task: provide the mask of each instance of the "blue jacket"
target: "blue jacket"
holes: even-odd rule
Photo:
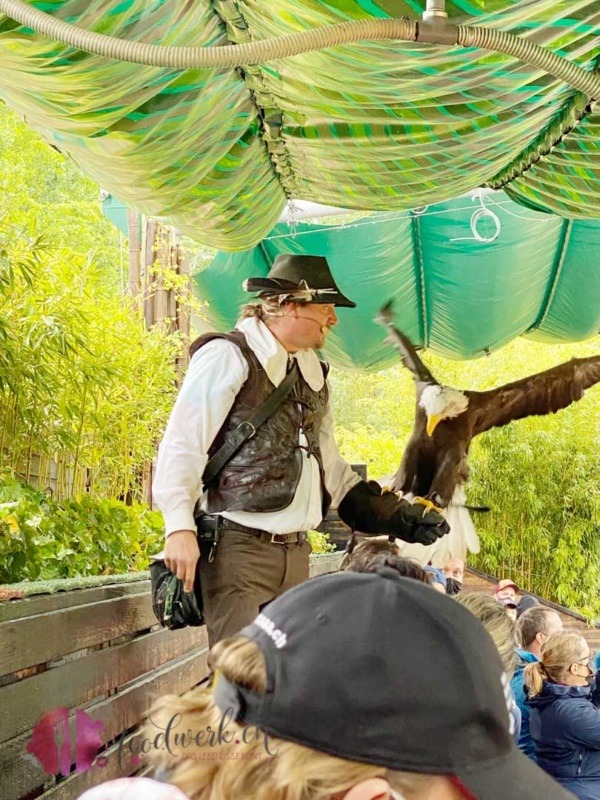
[[[533,663],[539,660],[533,653],[517,648],[517,653],[519,660],[513,677],[511,681],[511,686],[517,705],[521,712],[521,728],[517,743],[519,748],[528,756],[533,760],[536,760],[534,744],[530,734],[529,721],[530,709],[526,702],[527,697],[524,685],[524,670],[528,663]]]
[[[600,712],[592,703],[590,686],[576,687],[545,682],[541,694],[527,700],[530,710],[529,724],[531,736],[534,742],[538,765],[581,800],[600,800]]]

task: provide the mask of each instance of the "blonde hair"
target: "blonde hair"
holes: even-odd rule
[[[534,697],[542,691],[544,682],[549,680],[555,683],[561,683],[568,673],[570,666],[577,661],[582,659],[587,648],[585,640],[579,632],[573,631],[559,631],[548,636],[541,648],[541,661],[527,665],[524,671],[524,683],[529,697]]]
[[[177,718],[178,739],[173,728],[168,750],[151,746],[145,759],[192,800],[237,800],[241,797],[250,797],[254,800],[325,800],[348,790],[362,781],[377,777],[386,779],[408,800],[416,798],[441,777],[391,771],[383,767],[342,759],[259,732],[257,728],[228,720],[223,735],[207,747],[197,746],[194,753],[193,740],[200,732],[219,731],[226,717],[214,703],[211,689],[199,688],[182,697],[166,696],[160,699],[150,711],[143,732],[146,741],[153,742]],[[266,692],[266,670],[263,655],[253,642],[239,636],[218,643],[211,652],[211,663],[226,679],[259,693]]]
[[[281,304],[278,297],[269,297],[256,302],[247,303],[241,307],[239,317],[240,320],[254,317],[264,322],[268,318],[278,317],[282,316]]]
[[[482,593],[470,592],[463,592],[455,597],[456,601],[468,609],[484,626],[490,635],[500,656],[505,672],[509,678],[513,677],[517,661],[517,656],[515,650],[515,623],[508,615],[505,608],[493,597]]]

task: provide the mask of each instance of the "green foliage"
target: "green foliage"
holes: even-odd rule
[[[125,244],[116,228],[103,216],[98,186],[82,174],[76,164],[49,145],[14,113],[0,102],[0,216],[8,229],[29,239],[35,239],[41,236],[53,247],[62,249],[68,259],[71,253],[92,262],[103,271],[104,280],[116,289],[123,287],[127,256]]]
[[[140,504],[130,506],[113,499],[97,499],[87,496],[58,503],[45,494],[6,476],[0,479],[0,583],[11,583],[24,580],[45,580],[78,576],[106,575],[147,569],[150,556],[158,552],[164,540],[164,531],[161,515]]]
[[[78,256],[48,247],[35,240],[32,244],[0,226],[0,336],[3,348],[0,357],[0,451],[8,464],[29,479],[35,455],[60,465],[58,492],[62,496],[88,490],[97,495],[122,496],[139,490],[139,475],[145,464],[152,459],[157,441],[172,404],[175,387],[174,360],[181,343],[158,330],[146,331],[140,313],[129,298],[115,296],[113,289],[104,282],[102,268]],[[37,473],[45,486],[44,475]]]
[[[335,546],[329,542],[329,534],[311,530],[312,531],[308,531],[307,537],[313,554],[322,554],[331,552],[335,550]]]
[[[470,503],[491,505],[492,512],[474,517],[483,544],[479,556],[470,556],[470,564],[498,577],[510,576],[527,589],[584,613],[591,618],[600,614],[600,385],[589,390],[583,400],[555,415],[526,419],[484,434],[474,441],[470,457],[472,476],[467,490]],[[332,377],[336,435],[343,456],[352,462],[367,462],[369,477],[382,478],[394,474],[400,462],[403,447],[412,429],[414,414],[414,389],[409,372],[399,367],[373,375],[336,372]],[[438,379],[459,388],[487,389],[553,366],[572,357],[598,353],[598,342],[553,346],[537,344],[520,339],[482,361],[452,362],[426,354],[425,359]]]

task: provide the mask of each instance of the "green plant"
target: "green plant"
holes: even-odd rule
[[[323,554],[335,551],[335,546],[329,542],[329,534],[318,532],[319,531],[310,530],[307,535],[308,541],[311,547],[312,554]]]
[[[117,295],[105,281],[103,270],[93,263],[36,241],[30,242],[16,236],[0,222],[0,452],[4,461],[28,480],[51,488],[59,498],[87,491],[98,496],[140,498],[142,469],[153,458],[156,442],[165,424],[173,400],[176,384],[174,362],[181,345],[179,338],[154,329],[149,333],[131,299]]]
[[[80,576],[115,574],[146,569],[151,556],[159,551],[164,541],[164,530],[161,515],[141,504],[127,505],[118,500],[97,499],[87,496],[58,503],[45,494],[10,477],[6,477],[0,481],[0,583],[12,583],[24,580],[44,580]]]

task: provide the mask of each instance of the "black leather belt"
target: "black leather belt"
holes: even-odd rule
[[[288,544],[301,543],[307,540],[307,536],[306,531],[296,532],[285,534],[275,534],[262,530],[249,527],[227,519],[219,515],[213,515],[203,514],[196,518],[197,529],[201,533],[213,533],[218,535],[229,530],[239,532],[272,543],[284,545]]]

